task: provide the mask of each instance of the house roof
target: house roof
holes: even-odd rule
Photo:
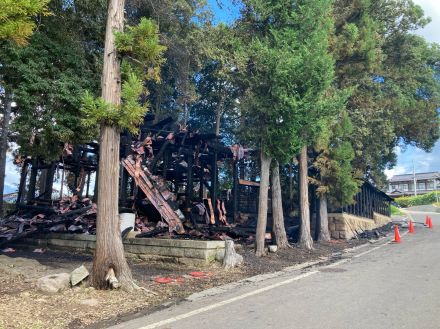
[[[416,180],[431,180],[435,178],[440,178],[440,172],[429,172],[425,173],[416,173],[415,176]],[[393,182],[398,182],[411,181],[415,178],[413,174],[404,174],[402,175],[397,175],[393,176],[390,180],[391,184]]]

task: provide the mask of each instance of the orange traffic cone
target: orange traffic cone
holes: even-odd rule
[[[432,229],[433,227],[432,220],[429,216],[428,228]]]
[[[414,226],[412,220],[410,220],[409,225],[409,231],[407,232],[411,233],[415,233]]]
[[[398,225],[396,224],[394,228],[394,232],[395,236],[394,241],[396,243],[400,243],[401,241],[400,233],[399,232]]]
[[[425,226],[429,226],[429,217],[427,214],[425,222]]]

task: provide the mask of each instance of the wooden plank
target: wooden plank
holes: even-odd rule
[[[242,185],[251,186],[260,187],[260,183],[255,182],[251,181],[248,181],[243,179],[239,179],[239,184]]]
[[[167,223],[168,223],[170,231],[175,231],[180,234],[185,233],[182,223],[177,215],[165,199],[157,188],[153,184],[150,179],[144,171],[136,172],[135,163],[133,159],[128,158],[122,161],[123,165],[127,171],[134,179],[137,186],[139,186],[153,206],[155,207]]]

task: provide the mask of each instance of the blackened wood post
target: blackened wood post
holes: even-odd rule
[[[45,191],[44,192],[46,197],[50,200],[52,199],[53,185],[54,178],[56,167],[55,161],[54,163],[53,161],[48,169],[46,177]]]
[[[169,161],[170,155],[169,151],[165,150],[163,156],[163,170],[162,175],[164,179],[165,181],[167,177],[167,173],[169,165]]]
[[[186,211],[189,212],[192,205],[193,199],[193,189],[194,191],[193,182],[193,154],[191,153],[192,154],[188,154],[187,162],[188,166],[187,171],[187,176],[186,197]]]
[[[366,190],[365,185],[362,185],[361,190],[361,197],[362,213],[362,217],[368,218],[366,217],[368,217],[366,205]]]
[[[36,159],[32,159],[32,163],[31,174],[29,183],[29,187],[27,197],[27,202],[28,204],[32,202],[32,201],[35,197],[36,182],[38,170],[38,160]]]
[[[204,193],[204,166],[203,161],[200,161],[200,168],[199,177],[200,181],[199,186],[200,184],[199,191],[199,198],[202,203],[203,203]]]
[[[120,192],[119,190],[120,196],[120,206],[125,206],[127,199],[128,178],[128,175],[126,170],[125,169],[121,163],[120,168],[121,177],[120,180]]]
[[[23,164],[20,176],[20,180],[18,192],[16,201],[16,205],[18,205],[22,203],[23,196],[25,191],[27,174],[28,170],[29,162],[28,160],[25,160]]]
[[[369,206],[370,218],[373,218],[374,212],[374,207],[373,209],[374,204],[373,199],[372,189],[370,187],[368,188],[369,192]]]
[[[95,178],[94,195],[93,200],[96,204],[98,197],[98,184],[99,170],[99,166],[98,166],[96,171]]]
[[[218,173],[217,160],[218,156],[217,151],[214,151],[214,154],[212,164],[211,183],[211,197],[213,209],[215,215],[215,210],[217,206],[217,189]]]
[[[235,221],[238,215],[238,206],[239,186],[239,161],[235,160],[233,160],[233,196],[232,194],[233,200],[233,219],[235,223]]]

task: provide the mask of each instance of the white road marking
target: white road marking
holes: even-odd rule
[[[353,258],[357,258],[372,252],[378,249],[379,249],[385,245],[387,244],[383,244],[383,245],[376,247],[373,248],[364,252],[354,255]]]
[[[301,274],[292,278],[255,290],[229,299],[222,301],[182,314],[163,320],[154,323],[149,325],[138,328],[139,329],[153,329],[185,319],[220,307],[253,296],[288,284],[302,279],[321,272],[319,270],[315,270]],[[392,243],[394,241],[387,241],[387,242],[359,254],[354,255],[350,258],[343,259],[331,264],[324,266],[324,268],[330,268],[338,266],[348,262],[353,258],[358,258],[381,248]],[[408,230],[405,232],[400,235],[404,236],[408,234]]]
[[[310,271],[312,272],[307,272],[281,282],[276,283],[241,295],[213,304],[206,306],[190,312],[173,317],[139,328],[140,329],[152,329],[178,321],[184,319],[191,317],[198,314],[203,313],[222,306],[259,294],[293,282],[310,276],[319,273],[319,271]]]
[[[324,266],[324,268],[330,268],[335,267],[339,265],[341,265],[351,260],[349,259],[351,258],[346,258],[348,259],[343,259],[334,263]]]

